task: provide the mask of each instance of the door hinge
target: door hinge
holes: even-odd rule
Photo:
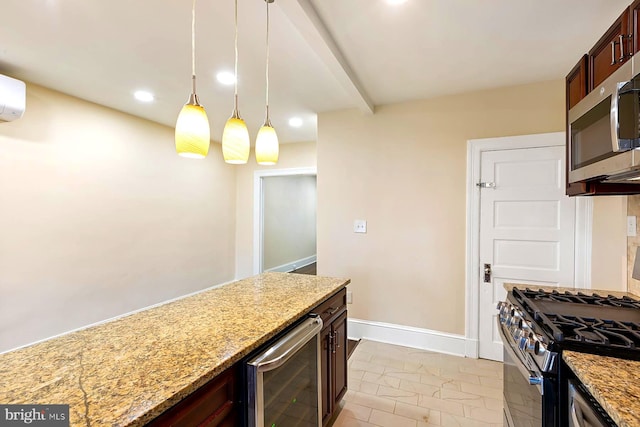
[[[491,188],[495,189],[496,187],[496,183],[494,182],[480,182],[476,184],[477,187],[482,188]]]

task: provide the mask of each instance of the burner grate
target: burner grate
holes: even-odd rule
[[[616,297],[611,295],[603,296],[594,293],[590,295],[580,292],[572,293],[568,291],[560,292],[556,290],[550,291],[546,291],[541,289],[535,290],[528,288],[519,292],[525,297],[532,300],[541,301],[550,301],[574,303],[601,306],[633,308],[640,309],[640,302],[626,296],[622,297]]]
[[[624,322],[574,316],[561,315],[546,313],[544,315],[560,332],[560,334],[554,334],[554,338],[559,341],[569,341],[593,344],[597,344],[611,347],[633,349],[640,349],[640,324],[632,322]]]

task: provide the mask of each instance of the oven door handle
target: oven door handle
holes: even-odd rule
[[[501,324],[498,319],[498,327],[503,343],[503,348],[508,352],[510,357],[515,361],[515,365],[530,385],[536,386],[540,394],[543,395],[543,377],[526,368],[525,363],[512,347],[510,339],[506,335]]]
[[[320,317],[310,317],[262,353],[255,358],[248,362],[248,364],[254,366],[257,372],[267,372],[276,369],[281,366],[308,342],[322,330],[323,322]]]

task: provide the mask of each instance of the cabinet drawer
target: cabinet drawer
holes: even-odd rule
[[[331,320],[339,315],[342,311],[346,310],[346,289],[344,288],[337,293],[321,304],[315,308],[312,312],[319,315],[326,326]]]
[[[148,424],[148,426],[157,427],[161,426],[184,427],[205,426],[210,427],[217,426],[221,427],[235,425],[237,406],[236,407],[234,366],[221,374]]]

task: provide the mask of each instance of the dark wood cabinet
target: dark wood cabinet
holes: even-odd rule
[[[321,365],[322,421],[325,426],[329,423],[335,413],[339,403],[347,390],[347,322],[346,299],[346,290],[343,289],[318,307],[314,312],[318,313],[323,320],[324,326],[321,332]]]
[[[630,31],[634,37],[632,37],[633,43],[633,54],[636,54],[640,49],[640,0],[636,0],[629,6],[629,21],[631,26]]]
[[[155,419],[146,425],[153,427],[233,427],[239,424],[239,411],[237,382],[238,378],[237,366],[228,369]]]
[[[637,184],[628,184],[593,182],[569,183],[568,174],[571,166],[569,160],[569,130],[568,111],[616,70],[632,56],[640,50],[640,0],[635,0],[630,6],[625,9],[619,17],[589,52],[588,55],[583,56],[566,77],[566,120],[567,126],[566,181],[566,194],[570,196],[585,195],[613,195],[638,194],[639,188]]]
[[[633,55],[632,45],[633,36],[630,32],[630,16],[629,9],[625,9],[620,16],[589,52],[589,90],[593,90]]]
[[[566,100],[568,108],[569,109],[576,105],[581,100],[586,96],[588,88],[588,57],[585,53],[581,59],[566,77]]]

